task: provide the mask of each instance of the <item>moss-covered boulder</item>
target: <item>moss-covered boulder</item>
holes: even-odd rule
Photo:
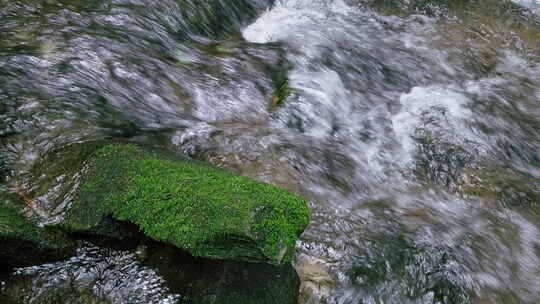
[[[131,144],[115,144],[102,147],[88,159],[83,180],[74,197],[74,201],[62,225],[73,231],[94,231],[104,219],[111,216],[116,220],[134,223],[149,237],[172,244],[189,252],[195,256],[246,261],[261,261],[277,264],[289,262],[293,255],[297,237],[307,226],[309,219],[308,208],[305,200],[277,187],[186,159],[146,150]]]
[[[0,204],[0,273],[6,272],[15,267],[21,267],[41,264],[68,257],[74,253],[74,244],[56,232],[43,230],[20,214],[14,209],[8,206],[2,201]]]

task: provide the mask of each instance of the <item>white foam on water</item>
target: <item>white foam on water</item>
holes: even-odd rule
[[[535,13],[537,14],[540,13],[540,0],[512,0],[512,2],[513,2],[529,9]]]
[[[292,106],[308,125],[305,129],[306,134],[320,138],[328,137],[337,121],[340,127],[340,136],[345,139],[351,133],[363,131],[365,123],[378,130],[369,130],[376,138],[365,144],[350,136],[348,145],[352,150],[361,151],[362,156],[350,155],[360,164],[367,163],[373,174],[381,174],[386,164],[394,162],[395,157],[394,152],[388,150],[388,135],[382,126],[390,120],[395,130],[394,135],[403,148],[403,154],[397,162],[402,164],[403,160],[410,164],[415,154],[414,132],[420,126],[422,113],[436,106],[447,108],[445,120],[451,132],[459,132],[454,136],[469,135],[457,120],[470,116],[469,111],[462,106],[469,100],[457,90],[441,87],[415,88],[401,97],[402,111],[393,117],[386,110],[387,104],[373,104],[362,95],[348,90],[355,90],[355,86],[349,82],[355,78],[360,82],[365,74],[354,71],[352,75],[341,67],[352,61],[350,56],[366,56],[365,62],[366,68],[372,68],[374,73],[381,73],[379,62],[371,61],[366,53],[375,55],[379,49],[373,47],[373,39],[385,43],[388,48],[397,47],[436,57],[440,69],[449,74],[453,74],[453,69],[447,65],[437,52],[428,47],[422,36],[404,32],[399,35],[387,31],[388,36],[380,36],[387,26],[411,26],[414,32],[419,31],[417,22],[407,23],[398,18],[390,17],[383,22],[367,12],[351,6],[340,0],[332,1],[320,1],[289,0],[279,2],[242,31],[246,40],[258,43],[263,43],[280,41],[292,46],[296,52],[289,52],[289,60],[295,63],[295,67],[290,73],[290,86],[300,92],[300,96]],[[329,49],[333,49],[330,56],[341,65],[335,68],[322,65]],[[348,50],[336,49],[345,44]],[[425,18],[421,24],[426,25],[429,20]],[[378,117],[371,123],[373,116]],[[378,92],[385,95],[389,92]],[[345,85],[345,79],[350,80]],[[431,29],[429,25],[424,26]]]
[[[416,144],[414,137],[416,130],[422,126],[422,116],[429,115],[433,112],[441,113],[442,115],[437,115],[442,119],[436,123],[443,128],[453,136],[461,138],[469,138],[473,135],[464,124],[464,120],[471,118],[472,113],[465,106],[469,101],[465,95],[455,89],[439,86],[430,86],[428,87],[414,87],[411,92],[402,94],[400,98],[400,102],[402,107],[400,112],[392,117],[392,126],[397,139],[402,147],[401,160],[408,164],[413,162],[414,153],[416,149]]]
[[[319,26],[325,26],[324,22],[328,22],[338,14],[346,15],[353,9],[341,0],[328,1],[320,0],[283,0],[277,2],[273,8],[267,11],[262,15],[252,24],[243,29],[242,33],[244,38],[250,42],[261,43],[275,42],[288,38],[292,35],[299,34],[298,38],[302,38],[302,35],[306,35],[299,43],[305,43],[306,36],[311,32],[317,32],[319,38],[321,30]],[[314,28],[313,25],[319,25]]]
[[[346,88],[337,72],[329,69],[314,72],[298,70],[292,71],[289,77],[290,82],[290,86],[298,90],[302,93],[298,107],[299,112],[304,114],[307,120],[316,125],[316,127],[312,127],[307,130],[307,134],[317,137],[326,137],[332,128],[332,121],[327,117],[333,113],[340,113],[342,114],[350,112],[350,103],[343,102],[346,98]]]
[[[484,153],[483,147],[490,147],[488,136],[471,126],[483,119],[474,106],[478,99],[488,99],[502,85],[511,84],[508,79],[531,78],[520,70],[531,69],[519,55],[508,54],[497,67],[498,75],[483,79],[457,77],[460,71],[445,53],[432,48],[425,38],[426,31],[435,30],[428,19],[418,22],[403,19],[372,15],[340,1],[321,1],[291,0],[279,2],[243,31],[244,39],[256,43],[283,42],[294,68],[289,73],[289,85],[296,93],[278,109],[277,129],[293,129],[286,124],[292,116],[298,116],[303,124],[299,137],[305,135],[316,139],[317,144],[339,145],[339,152],[346,156],[354,170],[347,178],[355,193],[350,196],[342,196],[329,184],[315,182],[309,190],[327,206],[318,210],[331,210],[311,226],[306,232],[312,239],[304,238],[314,248],[303,254],[319,254],[319,242],[331,243],[324,250],[333,251],[328,257],[345,261],[353,250],[350,245],[360,241],[351,235],[347,215],[359,215],[355,208],[362,204],[353,200],[372,199],[398,193],[396,189],[407,189],[406,172],[414,168],[419,151],[418,136],[432,136],[436,145],[462,148],[468,153]],[[390,208],[403,211],[428,210],[438,225],[432,225],[412,216],[411,227],[424,226],[425,236],[417,235],[414,240],[436,246],[443,243],[449,248],[463,246],[458,251],[471,255],[471,260],[462,263],[477,263],[479,270],[459,274],[465,283],[474,281],[482,291],[490,287],[506,289],[508,293],[512,293],[513,279],[503,276],[513,274],[508,265],[517,266],[523,278],[519,283],[530,291],[539,285],[534,282],[538,275],[522,267],[529,261],[536,264],[538,259],[533,250],[539,237],[537,228],[525,220],[515,223],[524,239],[509,245],[491,229],[498,229],[484,213],[484,207],[449,193],[445,198],[438,192],[431,193],[423,198],[417,193],[411,194],[410,202],[400,194]],[[518,259],[517,263],[503,259],[494,261],[493,265],[472,251],[474,246],[460,244],[469,234],[485,236],[487,249],[500,248]],[[333,299],[336,303],[349,303],[368,300],[370,295],[357,286],[347,290],[346,277],[340,277],[341,286]],[[307,172],[319,172],[328,168],[312,169],[313,161],[303,164]],[[409,303],[420,303],[434,295],[427,293],[423,299]],[[378,221],[377,216],[368,213],[363,217]],[[398,87],[395,82],[407,83]],[[341,243],[347,243],[349,247],[341,247]],[[534,292],[530,292],[532,297],[539,296]],[[382,74],[389,78],[375,77]],[[428,68],[421,66],[426,61]],[[497,274],[500,269],[504,275]]]

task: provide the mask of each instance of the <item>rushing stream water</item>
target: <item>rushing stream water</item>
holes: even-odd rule
[[[34,204],[27,212],[43,222],[56,222],[70,202],[70,189],[77,184],[77,171],[66,169],[79,155],[65,155],[62,149],[78,143],[112,137],[158,146],[292,190],[309,199],[312,212],[311,222],[298,245],[297,271],[302,279],[300,303],[540,303],[540,16],[539,0],[497,1],[438,1],[358,0],[151,0],[34,0],[0,0],[0,133],[4,189],[33,197]],[[95,257],[110,254],[130,267],[128,283],[115,281],[118,271],[111,270],[99,297],[117,303],[173,303],[177,298],[151,269],[131,261],[131,254],[90,248],[81,249],[80,256],[59,264],[18,270],[18,274],[40,273],[34,282],[39,290],[58,277],[59,268],[87,274],[86,265],[103,263]]]

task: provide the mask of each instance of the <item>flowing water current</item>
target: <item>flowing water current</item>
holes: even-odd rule
[[[0,0],[0,137],[2,148],[3,189],[34,198],[26,213],[45,223],[58,222],[70,201],[72,188],[78,184],[78,173],[68,168],[79,156],[62,150],[80,143],[112,138],[154,145],[289,189],[309,199],[312,212],[310,226],[300,238],[295,266],[301,278],[300,303],[540,303],[540,16],[539,0],[501,1],[261,0],[60,0],[56,1]],[[100,286],[87,287],[104,300],[113,303],[176,303],[180,299],[152,269],[138,264],[129,252],[99,249],[90,245],[80,248],[78,257],[59,263],[17,270],[18,276],[35,274],[25,303],[36,303],[39,292],[67,279],[67,268],[83,285],[96,278],[100,268],[109,269]]]

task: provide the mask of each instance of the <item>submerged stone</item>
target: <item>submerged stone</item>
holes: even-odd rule
[[[77,255],[69,259],[36,267],[18,268],[0,288],[0,304],[20,303],[20,299],[25,299],[25,303],[48,304],[56,303],[73,304],[152,303],[185,304],[298,304],[299,278],[291,264],[285,265],[273,265],[265,263],[250,263],[226,260],[218,260],[194,257],[176,247],[160,242],[144,239],[134,252],[130,251],[96,247],[86,243],[77,251]],[[143,257],[138,253],[141,249],[145,252]]]
[[[179,295],[171,293],[164,280],[157,275],[155,271],[138,263],[133,255],[126,251],[120,251],[94,247],[87,243],[82,243],[83,247],[78,249],[75,256],[65,260],[33,267],[20,268],[10,275],[7,280],[0,288],[0,303],[5,304],[15,303],[52,304],[103,304],[126,303],[151,303],[184,304]]]
[[[462,258],[458,250],[443,245],[419,244],[411,242],[403,235],[395,234],[378,234],[375,238],[368,241],[367,251],[353,259],[352,266],[346,273],[353,285],[361,292],[368,290],[378,290],[370,300],[374,303],[386,302],[389,292],[395,297],[399,292],[401,298],[406,298],[412,303],[424,302],[433,303],[457,303],[468,304],[474,302],[472,289],[467,279],[467,268],[460,262]]]
[[[305,200],[277,187],[189,160],[145,150],[134,145],[119,144],[102,147],[88,160],[83,179],[62,225],[75,232],[96,231],[96,227],[110,215],[116,220],[134,223],[149,237],[172,244],[187,251],[193,255],[219,259],[231,259],[243,261],[261,261],[276,264],[288,263],[293,256],[297,237],[307,226],[309,219],[309,211]]]
[[[0,273],[4,273],[15,267],[19,267],[36,265],[61,259],[67,257],[74,252],[74,244],[55,232],[45,230],[38,227],[15,210],[8,206],[2,201],[0,205]]]
[[[511,169],[498,166],[488,166],[475,170],[469,169],[462,172],[458,181],[456,191],[462,195],[473,196],[498,202],[503,206],[512,207],[517,207],[536,206],[540,201],[540,191],[538,191],[538,181],[531,177]]]
[[[183,295],[189,304],[220,304],[224,303],[245,304],[297,304],[300,281],[296,272],[292,265],[273,265],[265,263],[250,263],[226,260],[217,260],[191,257],[179,250],[157,243],[149,243],[147,249],[148,256],[144,264],[155,269],[160,276],[167,281],[168,285],[175,293]]]

